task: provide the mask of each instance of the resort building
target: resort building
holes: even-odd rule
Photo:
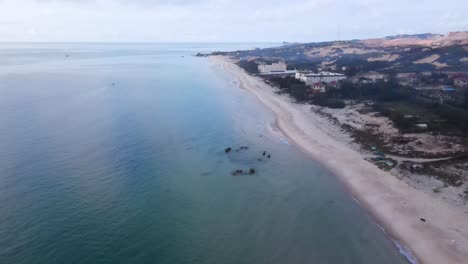
[[[279,63],[266,64],[262,64],[258,66],[258,70],[260,74],[268,74],[278,72],[286,72],[287,70],[287,64],[281,61],[277,62]]]
[[[351,80],[353,83],[370,84],[376,83],[380,81],[382,81],[387,82],[389,77],[387,74],[381,73],[375,71],[371,71],[365,73],[354,76]]]
[[[387,75],[385,74],[373,71],[369,72],[368,72],[361,75],[357,76],[358,78],[361,77],[367,79],[365,80],[369,80],[374,83],[378,81],[386,81],[387,77]]]
[[[458,77],[454,79],[454,85],[458,87],[468,87],[468,77],[462,76],[463,77]]]
[[[352,82],[355,83],[367,84],[371,84],[377,82],[373,79],[368,78],[366,77],[362,77],[356,76],[352,78]]]
[[[344,74],[328,72],[311,73],[305,72],[298,72],[295,74],[295,78],[300,80],[306,84],[306,85],[310,85],[318,83],[327,83],[338,82],[338,81],[346,79],[346,77]]]
[[[417,73],[411,72],[413,73],[397,73],[396,77],[400,82],[405,83],[416,83],[420,81],[420,77],[418,73]]]

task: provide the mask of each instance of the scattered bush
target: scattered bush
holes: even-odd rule
[[[309,87],[299,80],[295,79],[294,77],[288,76],[283,78],[281,77],[272,77],[271,76],[270,81],[276,84],[281,88],[279,89],[285,90],[290,93],[290,95],[298,101],[302,101],[307,100],[307,92],[309,89]]]

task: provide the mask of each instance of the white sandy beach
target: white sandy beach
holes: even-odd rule
[[[330,124],[310,111],[310,106],[295,104],[286,96],[276,94],[274,88],[266,84],[260,79],[249,75],[227,58],[218,56],[210,58],[213,63],[233,75],[239,82],[241,86],[249,91],[276,115],[276,124],[282,133],[304,151],[329,168],[343,182],[362,205],[366,207],[385,228],[388,234],[409,247],[420,263],[448,264],[453,263],[468,263],[468,214],[436,198],[414,188],[386,172],[379,169],[374,165],[364,160],[362,155],[348,144],[338,139],[340,135],[330,128]],[[427,222],[422,222],[420,218],[424,218]]]

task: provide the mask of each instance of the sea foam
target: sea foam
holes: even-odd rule
[[[404,245],[398,241],[396,240],[392,240],[398,249],[400,253],[401,254],[412,264],[419,264],[418,260],[417,259],[409,249]]]

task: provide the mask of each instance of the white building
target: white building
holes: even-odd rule
[[[385,81],[387,79],[387,75],[382,73],[374,72],[376,71],[370,71],[372,72],[368,72],[361,75],[358,77],[362,77],[367,78],[373,81],[373,82],[377,82],[377,81],[381,80]]]
[[[310,73],[298,72],[295,74],[295,78],[298,79],[302,81],[307,85],[311,85],[317,83],[325,83],[338,82],[338,81],[346,79],[346,77],[344,74],[328,72]]]
[[[468,87],[468,77],[457,77],[459,78],[455,78],[454,81],[455,86],[460,87]]]
[[[258,70],[260,74],[267,74],[277,72],[285,72],[287,69],[287,64],[281,61],[277,62],[279,63],[266,64],[262,64],[258,66]]]

